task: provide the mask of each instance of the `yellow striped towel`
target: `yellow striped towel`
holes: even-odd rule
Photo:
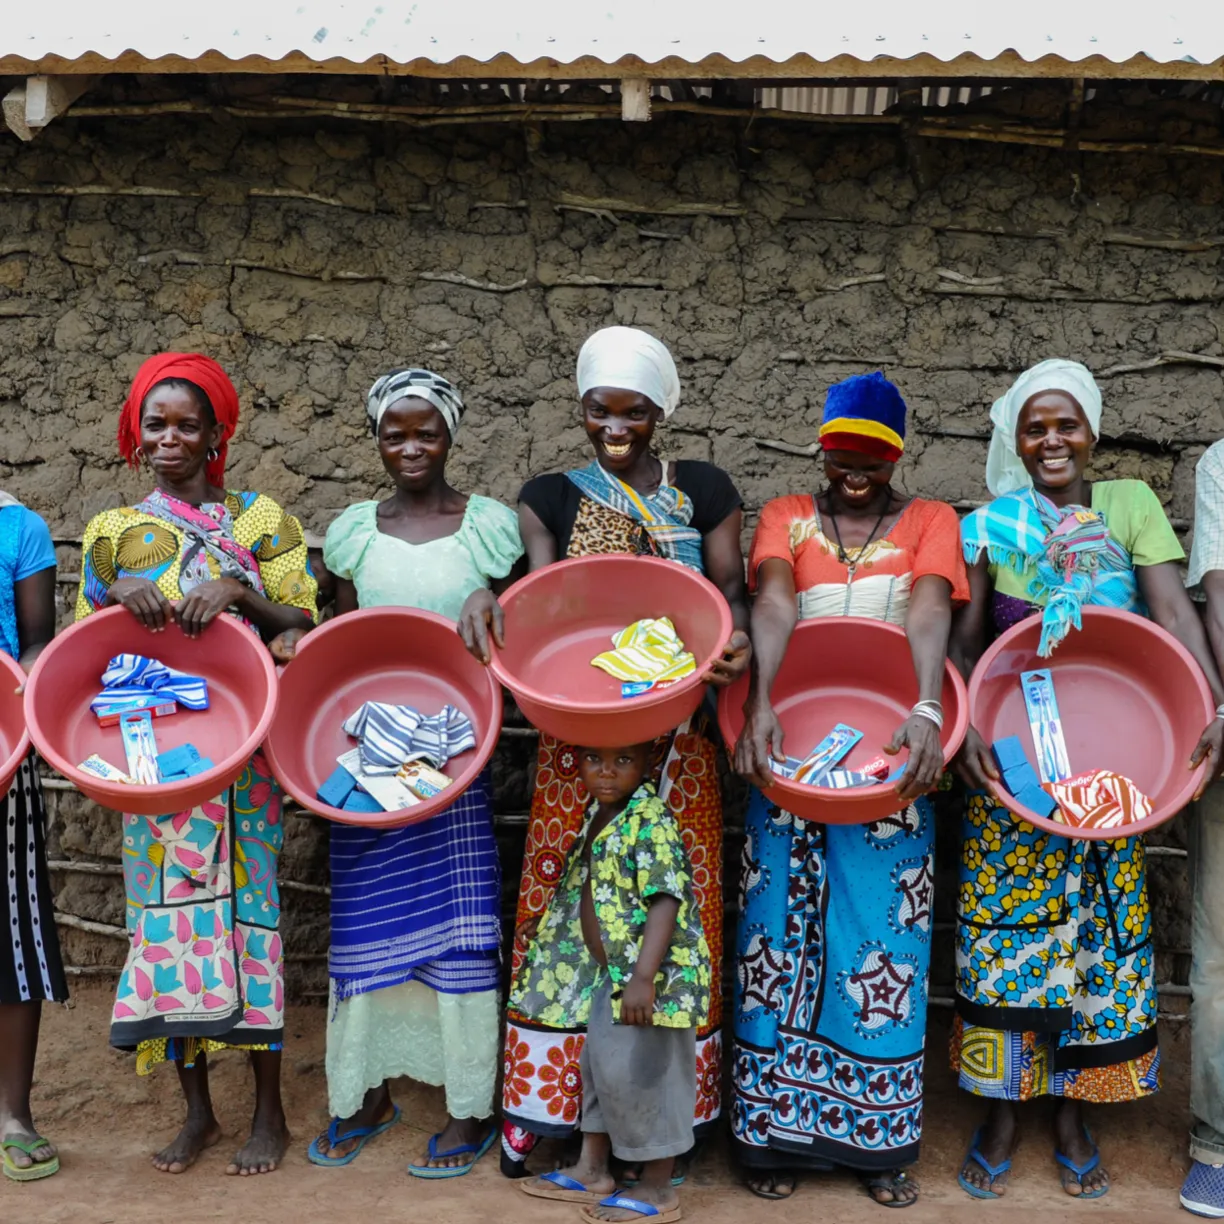
[[[637,621],[613,636],[614,650],[602,653],[590,662],[621,681],[635,681],[655,684],[670,683],[690,675],[697,668],[694,655],[686,651],[670,619],[664,617],[656,619],[647,618]]]

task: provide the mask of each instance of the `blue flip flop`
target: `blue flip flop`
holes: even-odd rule
[[[683,1217],[679,1206],[662,1211],[654,1205],[617,1192],[601,1200],[597,1206],[613,1208],[634,1212],[644,1219],[649,1219],[655,1224],[672,1224]],[[603,1224],[599,1217],[593,1214],[589,1207],[582,1207],[579,1214],[590,1224]]]
[[[407,1170],[410,1175],[423,1179],[447,1179],[466,1175],[491,1148],[498,1134],[498,1127],[494,1125],[479,1145],[465,1144],[441,1153],[437,1148],[438,1134],[431,1136],[428,1145],[429,1159],[434,1160],[474,1153],[472,1160],[465,1164],[451,1168],[409,1164]]]
[[[986,1160],[979,1149],[979,1145],[983,1128],[979,1128],[974,1135],[958,1176],[958,1183],[963,1190],[971,1196],[980,1200],[996,1200],[1004,1197],[990,1188],[977,1187],[968,1181],[963,1172],[963,1164],[972,1161],[981,1167],[989,1175],[991,1187],[997,1178],[1010,1171],[1012,1164],[1011,1158],[1003,1160],[997,1165],[993,1165]]]
[[[400,1120],[401,1112],[399,1106],[394,1106],[392,1117],[383,1123],[370,1127],[356,1127],[342,1134],[338,1133],[343,1119],[332,1118],[327,1129],[327,1142],[329,1148],[333,1148],[344,1142],[355,1139],[359,1141],[352,1151],[341,1157],[332,1157],[324,1152],[320,1144],[320,1137],[315,1137],[308,1150],[308,1158],[311,1163],[323,1167],[339,1167],[349,1164],[358,1156],[369,1141],[388,1130]]]
[[[1054,1153],[1056,1161],[1073,1175],[1074,1179],[1081,1187],[1081,1194],[1068,1196],[1074,1198],[1087,1200],[1101,1198],[1109,1192],[1110,1187],[1108,1183],[1088,1192],[1082,1189],[1083,1177],[1095,1170],[1101,1163],[1099,1148],[1093,1143],[1090,1132],[1085,1128],[1084,1134],[1089,1143],[1093,1144],[1093,1153],[1083,1164],[1077,1164],[1056,1148]],[[1068,1180],[1064,1175],[1063,1179],[1064,1189]]]
[[[592,1191],[584,1184],[562,1171],[557,1170],[519,1181],[518,1186],[521,1191],[530,1196],[551,1201],[578,1203],[598,1203],[603,1196],[602,1192]]]

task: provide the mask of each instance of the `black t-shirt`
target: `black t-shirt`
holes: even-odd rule
[[[728,474],[719,467],[704,461],[678,460],[673,465],[674,483],[693,503],[694,514],[690,525],[704,536],[721,524],[727,516],[742,505],[742,500]],[[518,500],[531,508],[557,541],[559,558],[567,557],[571,533],[584,493],[563,473],[550,473],[530,479],[521,489]]]

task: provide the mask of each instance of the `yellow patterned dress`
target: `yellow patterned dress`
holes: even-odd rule
[[[279,1049],[283,1038],[284,986],[276,871],[283,838],[280,790],[259,751],[233,787],[214,800],[185,811],[156,817],[124,815],[123,855],[127,927],[131,942],[113,1010],[110,1039],[115,1048],[138,1050],[137,1069],[142,1075],[167,1058],[191,1066],[197,1054],[222,1048]],[[300,524],[273,500],[255,492],[227,492],[224,502],[192,506],[156,491],[137,506],[107,510],[90,521],[83,540],[82,577],[76,612],[78,620],[105,606],[109,588],[121,577],[143,577],[155,582],[167,599],[178,600],[202,582],[231,576],[276,602],[301,608],[305,624],[314,620],[316,589]]]

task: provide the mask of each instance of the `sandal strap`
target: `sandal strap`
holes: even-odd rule
[[[27,1139],[16,1137],[8,1137],[0,1140],[0,1150],[7,1149],[14,1149],[22,1152],[28,1156],[32,1156],[35,1149],[44,1146],[52,1146],[48,1140],[41,1136],[36,1134]]]

